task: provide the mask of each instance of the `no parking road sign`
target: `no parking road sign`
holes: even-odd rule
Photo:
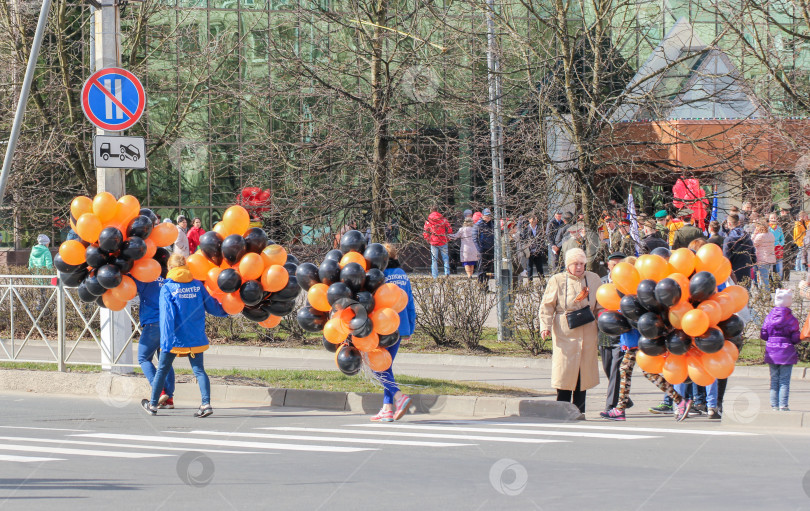
[[[119,68],[105,68],[94,73],[85,83],[82,89],[81,100],[84,113],[93,124],[102,129],[112,131],[122,131],[134,125],[140,118],[145,108],[145,94],[142,84],[133,74],[126,70]]]

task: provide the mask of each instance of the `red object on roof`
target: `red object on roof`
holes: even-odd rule
[[[674,206],[678,208],[688,208],[693,210],[693,217],[701,229],[705,231],[705,220],[707,213],[708,201],[705,197],[706,193],[700,186],[699,179],[695,178],[684,179],[681,176],[673,187],[673,194],[675,198],[673,202]]]
[[[271,192],[269,189],[263,190],[258,187],[245,187],[237,198],[237,203],[247,209],[251,216],[256,217],[260,216],[261,214],[270,210],[271,200]]]

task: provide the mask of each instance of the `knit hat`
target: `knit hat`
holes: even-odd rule
[[[777,289],[775,294],[774,303],[776,307],[789,307],[792,305],[793,291],[790,289]]]
[[[47,235],[43,234],[39,234],[37,238],[37,242],[38,244],[48,246],[50,243],[50,239]]]
[[[472,210],[468,209],[465,209],[463,213],[464,217],[471,217],[473,214]]]
[[[565,252],[565,263],[566,267],[575,262],[579,262],[586,263],[587,259],[586,253],[582,249],[578,248],[571,248]]]

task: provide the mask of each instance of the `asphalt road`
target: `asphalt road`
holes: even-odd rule
[[[0,398],[0,508],[5,509],[329,509],[692,509],[810,509],[810,436],[734,430],[715,422],[689,421],[678,424],[668,417],[637,423],[583,422],[569,425],[522,419],[458,420],[411,415],[394,424],[371,424],[366,416],[287,408],[217,408],[212,418],[194,419],[190,405],[148,417],[135,402],[115,407],[96,399],[60,398],[4,393]]]

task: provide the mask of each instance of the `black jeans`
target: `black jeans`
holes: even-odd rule
[[[530,282],[533,278],[535,268],[536,268],[538,277],[544,277],[544,272],[543,267],[546,259],[545,254],[540,253],[536,254],[530,254],[526,262],[527,277]]]
[[[557,389],[557,401],[571,402],[576,406],[577,406],[581,413],[585,413],[586,390],[580,390],[580,377],[578,376],[576,387],[574,391]]]
[[[488,278],[487,273],[494,273],[494,248],[490,248],[490,249],[482,251],[480,257],[481,257],[478,278],[481,283],[487,282]]]
[[[606,400],[606,412],[617,406],[620,390],[620,368],[624,354],[619,344],[607,346],[600,346],[599,349],[605,374],[608,378],[608,382]]]

